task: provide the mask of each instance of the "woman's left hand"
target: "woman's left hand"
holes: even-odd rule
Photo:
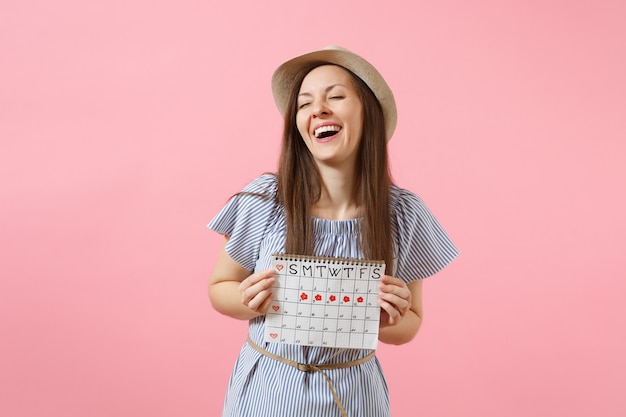
[[[410,309],[412,304],[412,294],[405,282],[398,278],[392,277],[388,275],[384,275],[381,279],[379,299],[379,304],[381,308],[380,323],[380,327],[394,326],[398,324]]]

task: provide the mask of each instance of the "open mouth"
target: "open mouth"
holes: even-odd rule
[[[322,139],[327,138],[334,135],[340,131],[342,127],[335,125],[325,125],[327,126],[322,126],[316,129],[315,128],[314,134],[317,139]]]

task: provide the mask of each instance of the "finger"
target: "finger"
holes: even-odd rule
[[[252,299],[253,299],[260,293],[271,288],[275,281],[275,277],[269,277],[257,282],[253,285],[246,288],[240,287],[242,302],[245,305],[249,305]]]
[[[385,275],[382,279],[380,284],[380,288],[384,290],[390,291],[395,288],[402,288],[408,290],[408,288],[405,282],[398,278],[393,277]]]
[[[390,284],[400,286],[406,285],[402,279],[398,278],[388,275],[383,275],[381,281],[382,282],[386,284]]]
[[[272,292],[266,299],[259,307],[257,311],[262,314],[266,314],[272,304],[274,300],[274,297]]]
[[[273,276],[275,271],[271,269],[267,269],[251,275],[249,276],[241,283],[244,288],[246,288],[256,284],[258,282]]]
[[[402,298],[410,300],[412,294],[406,283],[401,279],[385,275],[381,281],[381,283],[379,287],[381,292],[393,293],[397,295]]]
[[[396,321],[400,319],[401,318],[400,314],[393,305],[384,300],[380,299],[379,300],[379,304],[382,309],[387,313],[388,319],[388,324],[392,325],[396,323]]]
[[[272,297],[273,295],[270,289],[264,290],[259,292],[256,296],[249,301],[248,306],[251,309],[255,311],[261,311],[262,307],[269,301],[271,304]]]
[[[398,286],[389,284],[389,285],[382,284],[379,286],[380,294],[392,294],[404,299],[411,299],[411,291],[405,286]]]
[[[409,310],[409,307],[398,306],[398,305],[383,299],[379,299],[379,305],[389,312],[389,316],[401,318],[405,316]]]
[[[396,286],[395,288],[391,288],[389,292],[385,291],[381,291],[379,294],[379,298],[393,305],[399,311],[403,317],[411,306],[412,300],[412,296],[411,292],[407,290],[399,289]]]
[[[391,305],[397,310],[398,310],[401,315],[404,316],[411,306],[411,302],[405,298],[396,295],[392,293],[382,293],[378,296],[381,300],[386,302]]]

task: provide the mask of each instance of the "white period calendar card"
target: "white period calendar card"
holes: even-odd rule
[[[264,341],[271,342],[330,347],[373,349],[377,348],[380,311],[378,300],[380,280],[385,271],[385,262],[334,258],[324,258],[294,255],[272,255],[271,266],[275,271],[276,282],[273,287],[274,300],[265,318]]]

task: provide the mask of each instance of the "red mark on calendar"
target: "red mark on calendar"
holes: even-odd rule
[[[343,302],[347,303],[348,302],[350,301],[350,297],[348,296],[344,296],[343,298]]]
[[[302,301],[304,301],[308,299],[308,295],[307,294],[303,292],[304,293],[301,293],[300,297]]]
[[[358,303],[362,303],[364,301],[363,297],[358,297],[357,300]]]
[[[320,294],[316,294],[314,298],[315,298],[316,301],[320,301],[322,300],[322,296]]]
[[[332,302],[336,301],[336,297],[335,295],[331,295],[329,298],[330,301]]]

